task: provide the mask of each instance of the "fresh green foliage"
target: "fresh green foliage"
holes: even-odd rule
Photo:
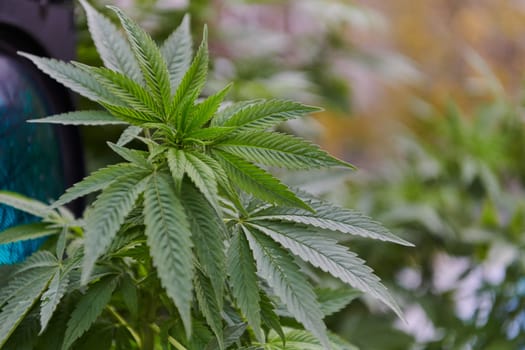
[[[86,111],[66,113],[34,121],[74,125],[128,124],[117,143],[107,144],[123,161],[92,173],[66,191],[55,203],[48,205],[7,192],[0,192],[0,202],[41,217],[42,222],[9,229],[0,235],[0,243],[52,235],[47,248],[35,254],[16,269],[0,291],[0,345],[7,343],[15,330],[33,331],[31,311],[38,310],[40,325],[33,349],[66,349],[94,346],[104,349],[282,349],[353,349],[328,331],[322,319],[342,309],[361,292],[374,296],[401,316],[397,303],[364,262],[337,241],[351,235],[410,245],[364,215],[325,202],[286,186],[262,165],[299,170],[338,166],[352,169],[351,165],[335,158],[303,139],[271,131],[271,127],[320,109],[287,100],[258,100],[224,105],[230,85],[202,101],[198,99],[206,82],[209,63],[206,32],[193,60],[188,16],[159,49],[152,38],[117,8],[111,7],[121,22],[127,38],[105,17],[83,0],[92,37],[106,67],[99,68],[22,54],[55,80],[102,105],[107,111]],[[356,289],[316,290],[302,268],[307,263]],[[79,220],[74,218],[63,206],[79,197],[100,192]],[[133,141],[144,144],[141,149],[125,147]],[[281,323],[294,326],[283,329]],[[54,342],[46,341],[52,334]]]

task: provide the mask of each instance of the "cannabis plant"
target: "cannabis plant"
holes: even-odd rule
[[[76,111],[32,121],[74,125],[127,125],[118,142],[107,144],[124,161],[98,170],[67,190],[58,200],[49,205],[7,192],[0,192],[0,202],[40,217],[42,221],[8,229],[0,235],[0,243],[48,237],[45,247],[14,267],[0,291],[0,345],[8,349],[196,349],[347,349],[352,347],[325,329],[323,317],[340,309],[357,294],[352,290],[315,289],[300,268],[305,262],[378,299],[400,314],[398,306],[368,266],[338,241],[354,235],[409,245],[360,213],[344,209],[285,186],[264,167],[280,167],[294,170],[352,166],[335,158],[305,140],[270,130],[273,126],[319,109],[286,100],[254,100],[224,105],[229,86],[204,99],[198,99],[206,81],[209,62],[205,27],[203,40],[193,58],[188,17],[159,48],[149,36],[118,8],[110,7],[119,18],[127,37],[85,1],[81,1],[87,15],[90,30],[105,67],[92,67],[76,62],[66,63],[21,52],[41,70],[69,88],[103,106],[105,110]],[[64,205],[94,192],[100,192],[81,218],[75,218]]]

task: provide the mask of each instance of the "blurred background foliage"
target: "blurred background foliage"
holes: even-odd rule
[[[289,174],[289,182],[371,215],[416,245],[416,249],[356,240],[347,243],[370,263],[403,305],[408,322],[401,321],[364,296],[328,320],[330,327],[365,350],[450,349],[525,350],[525,195],[525,133],[522,104],[525,51],[525,1],[382,0],[98,0],[93,3],[100,8],[109,3],[122,7],[160,41],[179,23],[184,13],[190,13],[195,41],[200,37],[203,23],[209,24],[212,68],[208,92],[216,91],[230,81],[235,81],[230,100],[281,96],[324,107],[325,111],[303,121],[282,126],[286,131],[308,137],[336,155],[359,166],[356,173]],[[89,128],[83,129],[89,171],[114,161],[102,140],[117,136],[119,130],[108,128],[105,135]],[[99,59],[87,33],[84,15],[78,8],[78,60],[95,65]],[[323,283],[332,284],[322,275],[316,275]],[[89,102],[79,101],[83,109]]]

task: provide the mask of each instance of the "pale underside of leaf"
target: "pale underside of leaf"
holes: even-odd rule
[[[25,224],[12,227],[0,232],[0,244],[4,244],[13,242],[39,238],[57,234],[61,231],[56,228],[50,227],[44,223],[31,223],[29,224]]]
[[[19,54],[29,59],[42,71],[60,83],[83,96],[93,101],[98,102],[100,101],[118,105],[120,102],[117,97],[113,95],[92,76],[88,73],[78,68],[71,64],[52,59],[42,57],[38,57],[27,53],[19,53]]]
[[[1,310],[0,315],[0,349],[5,344],[9,337],[14,331],[44,291],[52,277],[55,271],[54,269],[38,269],[38,274],[31,280],[31,284],[27,286],[27,288],[19,290],[19,292],[13,296]]]
[[[59,114],[43,118],[28,120],[28,122],[35,123],[46,123],[68,125],[84,125],[88,126],[109,125],[126,125],[127,122],[116,118],[112,115],[102,110],[91,110],[89,111],[78,111]]]
[[[0,191],[0,204],[8,205],[14,208],[28,213],[41,218],[46,218],[50,213],[51,215],[52,210],[49,206],[41,202],[24,196],[20,194],[8,191]]]
[[[49,285],[48,289],[42,294],[41,299],[41,305],[40,318],[41,330],[39,334],[42,334],[46,328],[58,305],[62,298],[66,292],[69,282],[69,276],[61,274],[61,273],[58,269],[54,276]]]
[[[143,129],[141,127],[135,126],[134,127],[133,125],[128,127],[123,131],[118,140],[117,143],[118,146],[125,146],[138,136],[139,136]]]

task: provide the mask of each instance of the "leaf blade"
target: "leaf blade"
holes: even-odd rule
[[[207,200],[204,195],[192,186],[185,186],[185,190],[182,193],[181,199],[184,204],[191,227],[193,244],[201,268],[205,274],[210,279],[212,287],[215,292],[218,305],[222,310],[224,284],[226,277],[226,268],[225,263],[226,259],[223,240],[226,229],[221,219],[216,211]]]
[[[71,64],[53,59],[35,56],[28,53],[20,52],[18,54],[30,60],[42,71],[58,82],[85,97],[93,101],[98,102],[102,101],[107,103],[119,105],[120,101],[105,88],[93,77],[88,73],[78,68]]]
[[[316,298],[314,291],[293,260],[294,259],[276,243],[264,235],[243,226],[243,230],[251,248],[256,262],[258,271],[265,279],[279,298],[284,302],[287,308],[297,320],[303,324],[305,328],[314,334],[326,348],[329,348],[329,343],[326,331],[326,327],[323,322],[323,314]]]
[[[249,245],[245,238],[242,234],[238,233],[233,236],[228,252],[227,261],[228,273],[230,277],[230,284],[233,295],[241,312],[245,315],[249,325],[251,326],[258,340],[264,344],[264,336],[261,327],[261,312],[259,290],[255,263],[251,254]]]
[[[164,59],[159,49],[151,37],[141,28],[119,9],[113,6],[107,6],[116,13],[120,20],[122,25],[126,32],[133,52],[137,60],[146,84],[149,88],[162,111],[165,112],[171,95],[171,91],[169,75]]]
[[[8,191],[3,191],[3,189],[0,193],[0,204],[8,205],[14,208],[28,213],[41,218],[46,218],[50,213],[51,215],[52,210],[49,206],[39,201],[32,199],[20,194]]]
[[[60,232],[58,229],[50,227],[44,223],[31,223],[29,224],[25,224],[12,227],[0,232],[0,244],[4,244],[13,242],[39,238],[57,234]]]
[[[83,125],[87,126],[104,125],[124,125],[128,124],[124,121],[116,118],[112,115],[104,111],[98,110],[93,110],[89,111],[77,111],[53,115],[44,118],[27,120],[31,123],[46,123],[68,125]]]
[[[271,238],[288,249],[295,255],[339,279],[355,288],[375,297],[389,307],[403,320],[402,312],[399,307],[384,285],[380,281],[371,268],[364,264],[364,261],[358,257],[355,253],[351,252],[345,247],[338,244],[336,240],[317,235],[314,231],[291,225],[287,225],[270,223],[264,223],[260,224],[248,224]]]
[[[190,226],[183,207],[176,195],[167,175],[154,173],[144,193],[144,213],[146,229],[147,242],[149,246],[153,262],[157,269],[159,277],[168,295],[174,302],[181,316],[188,338],[191,333],[191,316],[190,307],[192,299],[193,258]]]
[[[52,267],[47,269],[39,269],[37,277],[31,280],[31,284],[12,297],[2,309],[0,313],[0,349],[5,344],[9,337],[14,331],[39,298],[44,291],[55,271]]]
[[[54,208],[64,205],[76,199],[105,188],[115,181],[116,178],[128,174],[129,172],[137,169],[133,164],[127,163],[118,163],[98,170],[85,177],[85,178],[68,189],[66,191],[58,200],[53,203],[51,207]]]
[[[212,291],[213,289],[209,280],[201,271],[197,270],[195,278],[195,286],[198,303],[201,311],[205,318],[207,323],[210,327],[215,335],[220,350],[225,350],[223,335],[222,317],[221,316],[222,307],[218,304],[214,294]]]
[[[93,208],[85,219],[84,247],[85,251],[82,272],[82,284],[86,284],[92,271],[98,257],[102,255],[109,246],[128,213],[132,210],[134,204],[138,197],[144,190],[146,183],[145,178],[149,173],[142,171],[136,171],[117,178],[99,195],[94,203]]]
[[[190,29],[190,19],[189,15],[185,15],[181,23],[178,27],[164,42],[160,50],[166,62],[168,71],[169,71],[170,81],[172,91],[176,91],[176,90],[184,75],[191,65],[192,53],[192,46],[193,46]]]
[[[302,201],[282,183],[277,179],[267,172],[251,163],[241,158],[218,150],[214,150],[213,154],[215,158],[223,167],[233,181],[244,191],[271,203],[287,206],[298,207],[308,210],[311,208]]]
[[[300,197],[316,211],[314,212],[308,212],[304,210],[291,208],[278,208],[274,207],[261,210],[253,216],[253,220],[263,220],[291,222],[315,227],[332,231],[337,231],[346,234],[390,242],[406,246],[412,246],[414,245],[393,234],[380,224],[360,212],[345,208],[340,207],[313,197],[304,193],[298,193]]]
[[[171,108],[172,114],[169,119],[174,119],[174,123],[178,130],[185,130],[187,125],[189,122],[184,112],[197,98],[205,84],[207,76],[209,59],[208,57],[207,30],[205,26],[202,41],[196,54],[189,68],[185,73],[183,78],[177,88],[171,102]]]
[[[253,162],[271,166],[283,167],[290,169],[306,169],[326,167],[341,166],[354,168],[349,164],[331,156],[317,146],[302,139],[289,135],[273,132],[253,132],[237,133],[214,146],[220,149]]]
[[[41,335],[45,330],[58,305],[62,298],[66,293],[69,282],[69,276],[61,274],[60,270],[58,270],[53,277],[46,291],[42,294],[41,299],[40,319],[41,329],[39,335]]]
[[[255,102],[244,107],[239,110],[224,121],[223,126],[234,126],[243,131],[250,130],[263,130],[282,122],[300,117],[308,113],[319,111],[319,108],[305,105],[295,102],[284,100],[273,99],[271,100],[264,100]]]
[[[86,294],[84,294],[76,305],[68,321],[63,341],[62,350],[68,350],[78,338],[87,331],[100,315],[109,301],[117,285],[117,278],[107,278],[89,288]]]
[[[79,0],[86,13],[87,20],[90,33],[97,50],[105,66],[108,68],[126,75],[138,82],[142,81],[142,77],[139,66],[135,59],[128,43],[114,24],[106,17],[97,11],[85,0]]]

